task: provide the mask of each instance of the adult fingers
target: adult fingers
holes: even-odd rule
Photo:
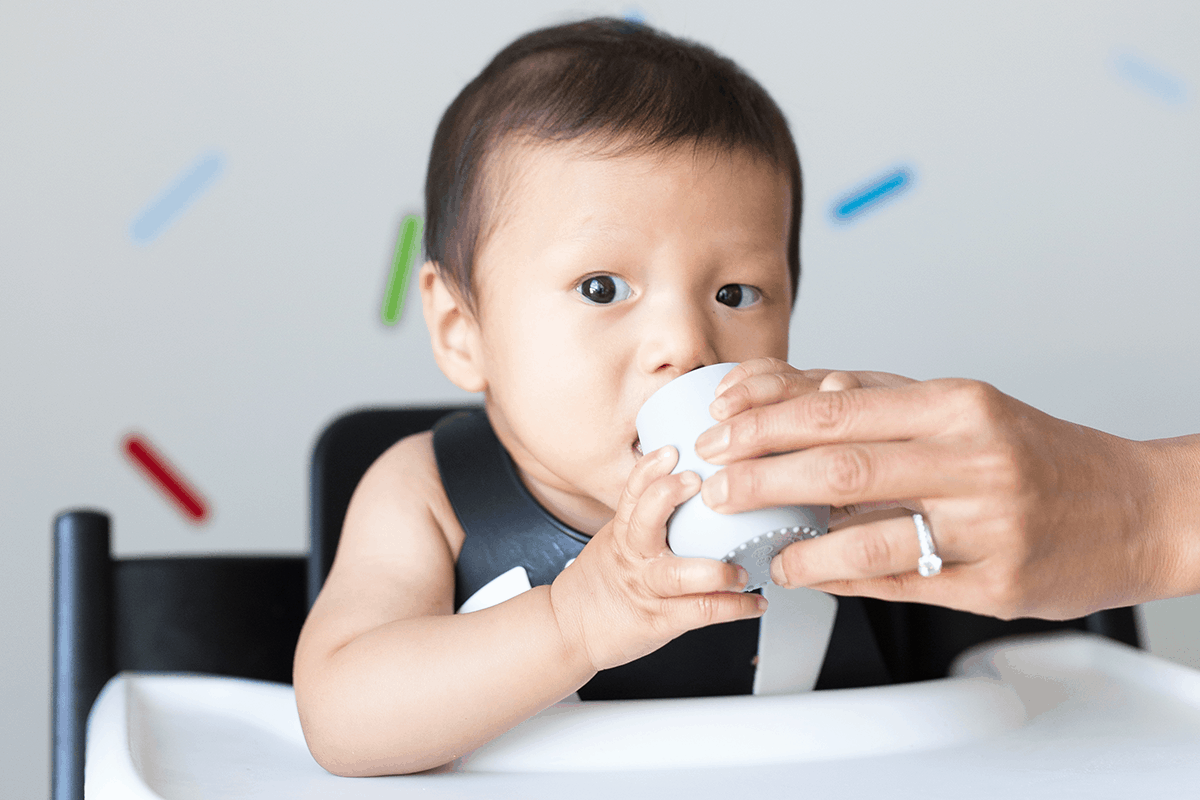
[[[1019,585],[1009,570],[1001,569],[986,559],[968,563],[946,564],[937,576],[923,577],[914,569],[899,574],[856,580],[841,580],[815,584],[811,588],[842,596],[861,596],[893,601],[909,602],[940,606],[1005,619],[1033,616],[1046,619],[1073,619],[1095,610],[1085,603],[1067,602],[1048,606],[1031,598],[1026,587]],[[1054,597],[1067,601],[1060,583]]]
[[[858,376],[849,372],[835,371],[827,374],[820,382],[819,387],[819,391],[843,391],[855,388],[862,388],[863,384]]]
[[[988,459],[929,440],[828,445],[780,455],[740,461],[725,467],[704,482],[702,492],[704,503],[720,513],[731,513],[779,505],[812,504],[842,506],[884,502],[905,498],[934,498],[971,491],[991,479],[986,475]]]
[[[716,388],[716,395],[721,395],[725,390],[739,382],[755,375],[780,372],[791,373],[797,373],[802,372],[783,360],[770,357],[763,357],[748,360],[739,364],[726,374]]]
[[[912,514],[903,513],[885,519],[859,524],[812,539],[796,543],[786,548],[771,563],[772,581],[784,587],[812,586],[833,581],[853,581],[906,573],[915,570],[921,554]],[[953,561],[954,549],[949,543],[935,540],[939,555],[948,562]]]
[[[854,371],[849,373],[858,381],[860,386],[871,388],[894,388],[912,384],[918,382],[914,379],[891,373],[868,371]]]
[[[646,573],[646,583],[652,592],[662,597],[669,597],[725,591],[743,591],[748,581],[748,573],[742,567],[707,558],[686,558],[675,556],[664,556],[650,563]]]
[[[885,501],[856,503],[844,506],[832,506],[830,510],[829,525],[829,531],[848,525],[866,521],[865,516],[900,508],[907,509],[909,513],[926,513],[923,504],[918,500],[906,500],[902,501],[889,500]]]
[[[763,371],[750,374],[729,386],[722,392],[718,389],[718,395],[710,405],[709,412],[715,420],[724,420],[749,408],[773,404],[805,394],[817,391],[826,375],[818,376],[792,370],[788,371]]]
[[[944,560],[940,574],[924,577],[916,570],[920,552],[915,525],[909,516],[861,524],[789,546],[772,563],[772,580],[784,586],[805,586],[837,595],[866,597],[941,606],[1008,619],[1028,615],[1046,616],[1046,609],[1030,602],[1029,587],[1022,583],[1023,574],[1011,552],[971,552],[971,537],[956,536],[953,526],[943,526],[937,515],[927,516],[937,554]],[[1069,604],[1050,616],[1063,619],[1079,616],[1086,611]]]
[[[719,397],[726,393],[731,387],[756,376],[777,374],[782,375],[792,375],[819,384],[832,375],[849,376],[853,379],[843,386],[824,388],[851,388],[855,386],[872,387],[895,387],[915,383],[913,379],[890,373],[867,371],[832,371],[828,369],[799,369],[782,360],[768,357],[749,360],[740,364],[724,376],[714,393]]]
[[[938,575],[926,578],[920,575],[915,569],[899,574],[869,579],[825,582],[809,587],[840,596],[860,596],[892,601],[920,603],[996,616],[998,612],[986,601],[975,582],[978,573],[969,565],[949,565]]]
[[[712,427],[696,440],[696,453],[712,463],[728,463],[742,459],[838,442],[894,441],[942,434],[965,421],[980,419],[989,413],[990,394],[1000,395],[984,383],[944,379],[887,388],[868,388],[807,393],[770,405],[750,408]]]

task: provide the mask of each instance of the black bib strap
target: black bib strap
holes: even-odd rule
[[[457,412],[440,420],[433,429],[435,457],[444,488],[466,535],[456,566],[455,609],[459,607],[478,590],[503,573],[516,566],[525,567],[531,586],[549,585],[570,560],[578,556],[589,537],[565,525],[550,514],[534,499],[520,480],[510,457],[496,437],[484,411]]]

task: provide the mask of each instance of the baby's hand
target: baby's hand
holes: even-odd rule
[[[564,642],[572,651],[583,655],[596,671],[621,665],[655,650],[688,630],[722,622],[761,616],[767,603],[758,595],[741,593],[749,577],[743,568],[712,559],[676,557],[666,542],[666,522],[676,506],[698,493],[701,479],[692,471],[671,475],[679,454],[669,445],[645,456],[635,465],[619,500],[614,519],[594,536],[573,564],[561,573],[551,586],[551,602]]]

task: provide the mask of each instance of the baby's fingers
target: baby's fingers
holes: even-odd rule
[[[646,489],[656,480],[670,473],[678,460],[678,453],[673,446],[665,446],[647,454],[637,461],[626,483],[615,509],[615,521],[620,525],[628,525],[639,501]]]
[[[660,597],[672,597],[726,591],[742,592],[748,581],[748,574],[742,567],[707,558],[685,558],[674,556],[664,556],[648,564],[645,581],[649,590]]]
[[[633,552],[644,558],[653,558],[668,552],[666,541],[666,522],[676,507],[698,493],[702,482],[696,472],[686,471],[681,473],[662,476],[652,482],[642,493],[624,524],[617,524],[613,526],[614,536]]]
[[[767,607],[767,600],[759,594],[735,592],[717,592],[664,599],[664,615],[673,630],[681,632],[720,623],[761,616]]]

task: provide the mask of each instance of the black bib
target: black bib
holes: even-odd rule
[[[439,421],[433,430],[435,456],[443,486],[466,536],[456,564],[455,608],[500,575],[517,566],[525,567],[531,586],[549,585],[590,540],[588,536],[562,523],[539,504],[523,484],[510,457],[495,435],[484,412],[480,410],[455,413]],[[600,672],[578,691],[582,699],[635,699],[750,694],[753,686],[760,623],[755,619],[720,624],[688,632],[651,654],[624,665]],[[888,676],[865,613],[857,598],[841,598],[830,646],[817,688],[837,688],[889,683]]]

